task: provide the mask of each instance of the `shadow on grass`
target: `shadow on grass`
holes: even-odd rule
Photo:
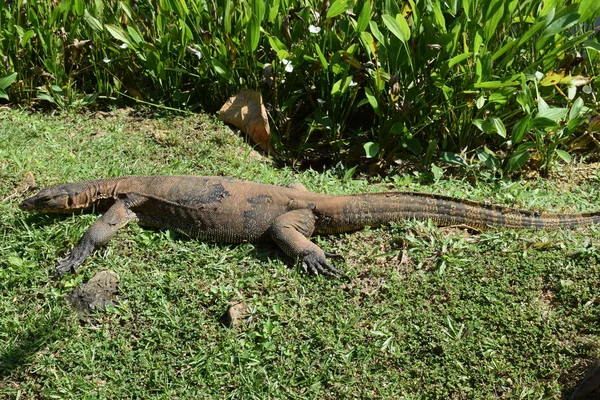
[[[600,359],[596,359],[588,368],[587,371],[581,380],[577,383],[576,387],[572,387],[563,391],[563,400],[587,400],[600,399]],[[581,375],[580,367],[577,367],[577,375]]]
[[[59,340],[62,330],[57,330],[54,316],[50,315],[46,316],[41,316],[31,322],[30,327],[24,332],[20,336],[14,343],[5,347],[0,354],[0,379],[5,379],[11,376],[14,372],[30,362],[38,351],[54,341]]]

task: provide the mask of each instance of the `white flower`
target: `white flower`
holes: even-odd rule
[[[103,62],[108,63],[110,63],[112,60],[106,57],[103,59]]]
[[[293,67],[292,62],[286,59],[282,59],[281,62],[285,67],[285,71],[288,73],[290,73],[293,71]]]
[[[318,98],[317,97],[317,102],[320,104],[325,104],[326,101],[322,99]]]
[[[321,28],[313,25],[310,25],[308,29],[310,33],[314,34],[318,34],[321,30]]]
[[[128,48],[128,44],[126,43],[122,43],[120,46],[121,49],[124,49]]]
[[[353,80],[351,80],[350,84],[349,82],[349,87],[352,87],[357,86],[357,82],[356,82]]]
[[[186,50],[195,56],[199,59],[202,59],[202,53],[196,49],[190,46],[188,46],[187,45]]]

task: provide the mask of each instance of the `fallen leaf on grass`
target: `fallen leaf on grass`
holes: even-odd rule
[[[235,95],[228,99],[219,111],[219,115],[222,121],[237,127],[245,133],[263,150],[267,152],[273,152],[273,148],[270,139],[270,129],[266,110],[263,104],[261,94],[257,91],[246,89],[242,89]]]
[[[27,172],[24,176],[22,181],[14,188],[12,192],[0,200],[5,201],[13,197],[17,196],[21,196],[36,187],[36,182],[34,174],[31,172]]]

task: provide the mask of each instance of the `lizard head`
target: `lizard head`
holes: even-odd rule
[[[20,203],[19,208],[24,211],[46,213],[70,213],[74,211],[86,208],[89,205],[85,198],[85,190],[79,188],[73,184],[67,184],[50,187],[43,189],[35,195],[24,200]]]

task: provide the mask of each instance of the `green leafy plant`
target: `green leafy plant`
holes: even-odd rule
[[[526,85],[533,93],[539,83],[541,96],[553,108],[571,108],[573,85],[563,93],[560,80],[579,75],[589,77],[597,74],[600,47],[593,23],[600,14],[600,7],[595,0],[575,0],[567,4],[558,1],[478,0],[428,1],[336,0],[326,3],[303,0],[216,0],[212,2],[190,0],[118,2],[73,0],[60,2],[45,0],[37,2],[5,2],[0,5],[0,77],[18,75],[18,80],[1,90],[15,102],[32,100],[39,87],[49,88],[46,94],[54,99],[52,87],[75,88],[82,94],[96,93],[101,101],[134,100],[188,109],[217,110],[227,98],[243,88],[260,89],[271,116],[273,141],[281,154],[290,158],[340,160],[390,163],[402,155],[412,157],[427,167],[436,160],[466,162],[475,158],[506,171],[520,163],[505,161],[516,153],[500,134],[489,135],[472,123],[493,116],[503,123],[507,134],[524,117],[515,93],[523,89],[521,77],[541,73],[545,78],[569,72],[550,85],[527,78]],[[593,114],[597,108],[593,79],[579,96]],[[548,154],[563,154],[552,149]]]
[[[86,95],[80,94],[71,86],[67,86],[63,88],[55,85],[51,85],[46,87],[39,87],[38,90],[37,99],[47,101],[55,105],[63,111],[75,111],[91,104],[97,100],[97,94],[90,94]]]
[[[0,76],[0,98],[8,100],[9,98],[6,89],[13,83],[16,78],[18,74],[15,72],[13,73]]]

